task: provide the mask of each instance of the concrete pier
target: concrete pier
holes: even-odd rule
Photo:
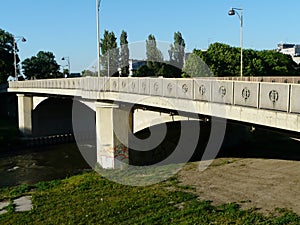
[[[132,133],[133,123],[133,115],[132,110],[125,106],[115,104],[103,103],[96,103],[96,124],[97,146],[97,161],[103,168],[108,169],[121,169],[125,167],[129,164],[129,156],[128,145],[129,134]]]
[[[19,128],[20,132],[25,136],[29,136],[32,135],[32,120],[33,102],[33,97],[31,96],[27,96],[23,94],[17,94],[18,98],[18,102]]]

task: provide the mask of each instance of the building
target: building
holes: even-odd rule
[[[285,43],[283,44],[278,44],[277,51],[284,54],[291,55],[294,61],[299,64],[300,62],[300,45],[293,44],[289,44]]]

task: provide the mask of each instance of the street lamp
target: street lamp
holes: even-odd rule
[[[241,63],[241,67],[240,76],[243,77],[243,9],[241,8],[231,8],[228,13],[229,16],[233,16],[237,14],[240,20],[240,39],[241,55],[241,60],[240,58]]]
[[[70,61],[69,57],[64,57],[60,60],[67,60],[68,66],[68,71],[70,77]]]
[[[100,49],[101,49],[100,40],[100,15],[99,17],[100,12],[100,8],[101,0],[96,0],[96,11],[97,27],[97,47],[98,63],[98,77],[100,77],[100,58],[101,54]]]
[[[18,80],[17,70],[17,66],[16,53],[16,43],[21,40],[22,42],[26,42],[26,39],[22,36],[13,36],[13,44],[14,60],[15,79]]]

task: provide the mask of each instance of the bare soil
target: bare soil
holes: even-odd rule
[[[212,204],[217,205],[234,202],[238,204],[244,209],[257,208],[260,213],[267,214],[273,212],[277,208],[284,208],[292,211],[300,215],[300,161],[273,159],[241,158],[218,158],[213,162],[209,168],[202,172],[199,171],[199,163],[195,162],[187,165],[179,174],[179,179],[182,184],[196,187],[196,192],[200,200],[205,200],[212,201]]]

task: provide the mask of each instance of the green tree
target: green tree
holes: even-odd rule
[[[226,44],[219,43],[215,43],[210,45],[206,53],[206,59],[205,61],[210,68],[216,76],[238,76],[240,73],[240,52],[239,48],[234,48]]]
[[[185,63],[183,70],[183,77],[204,77],[213,76],[213,74],[204,60],[205,59],[204,55],[205,55],[202,51],[198,50],[194,50],[193,53],[191,53]]]
[[[183,38],[181,33],[179,31],[174,33],[174,44],[171,44],[169,52],[170,62],[173,65],[180,69],[182,69],[184,64],[185,50],[185,42]]]
[[[2,83],[6,83],[9,76],[14,76],[14,50],[13,46],[14,40],[14,36],[11,34],[1,29],[0,30],[0,84]],[[18,55],[16,55],[17,63],[20,61]],[[16,47],[16,51],[18,51],[17,45]],[[16,72],[19,72],[19,68],[18,71]]]
[[[96,72],[92,72],[91,70],[83,70],[81,74],[83,75],[81,76],[97,76]]]
[[[156,64],[158,62],[163,62],[163,55],[162,53],[157,47],[156,39],[155,38],[153,34],[149,35],[147,40],[146,41],[146,53],[147,61],[149,65],[148,65],[149,67],[154,66],[150,64]]]
[[[105,29],[103,39],[101,39],[101,44],[100,42],[102,55],[101,58],[101,65],[103,69],[104,75],[113,76],[119,74],[118,70],[119,60],[119,50],[117,47],[117,39],[114,33],[115,32],[110,32],[106,30]]]
[[[55,60],[55,56],[52,52],[48,52],[40,51],[37,55],[30,58],[25,59],[22,63],[22,67],[23,69],[24,75],[30,79],[34,78],[39,79],[46,79],[53,78],[62,77],[62,73],[58,72],[60,67]]]
[[[129,50],[127,37],[127,32],[123,31],[122,32],[120,39],[120,50],[121,48],[120,58],[121,76],[128,76],[129,74]]]
[[[258,51],[250,49],[245,49],[243,53],[243,65],[244,63],[243,72],[244,76],[278,76],[299,75],[299,66],[295,63],[290,55],[286,55],[275,51],[276,50],[268,50]],[[228,45],[220,43],[214,43],[209,47],[207,51],[202,58],[214,73],[217,76],[240,76],[240,48],[232,47]]]

